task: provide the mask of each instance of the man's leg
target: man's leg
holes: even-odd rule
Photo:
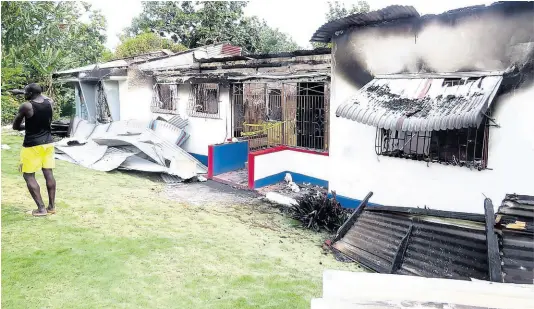
[[[47,208],[47,212],[50,213],[55,213],[55,203],[56,183],[55,178],[54,178],[52,169],[44,168],[42,170],[46,183],[49,199],[49,204]]]
[[[23,173],[23,176],[25,180],[30,193],[32,197],[37,205],[37,210],[32,211],[33,216],[46,216],[47,214],[40,192],[40,187],[35,178],[35,173]]]

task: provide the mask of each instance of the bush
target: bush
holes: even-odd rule
[[[1,121],[2,125],[6,125],[13,122],[14,119],[18,111],[19,107],[22,103],[13,96],[9,95],[1,95]]]

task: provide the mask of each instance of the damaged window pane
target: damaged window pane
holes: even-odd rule
[[[111,122],[111,115],[106,96],[102,82],[99,82],[98,85],[97,91],[98,93],[96,110],[97,108],[97,121],[100,123],[107,123]]]
[[[426,132],[406,132],[377,128],[375,144],[375,150],[378,155],[396,157],[431,162],[435,162],[449,165],[462,166],[481,170],[487,168],[487,154],[488,128],[485,120],[478,128],[466,128],[454,130],[446,130]]]
[[[191,89],[189,106],[188,111],[189,115],[194,117],[215,118],[219,118],[219,88],[218,84],[193,84]]]
[[[178,100],[177,84],[156,84],[154,88],[153,94],[152,105],[152,112],[163,113],[177,114]]]

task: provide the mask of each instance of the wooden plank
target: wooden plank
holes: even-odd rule
[[[486,198],[484,202],[485,213],[485,217],[486,221],[485,224],[486,238],[488,261],[489,275],[490,281],[497,282],[503,282],[503,277],[502,273],[501,264],[498,241],[497,236],[494,229],[495,223],[495,219],[493,205],[490,199]]]

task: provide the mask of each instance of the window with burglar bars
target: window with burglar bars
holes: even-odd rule
[[[153,94],[151,110],[156,113],[173,114],[178,114],[178,84],[156,84],[154,87]]]
[[[328,151],[328,83],[318,82],[288,83],[273,82],[269,83],[248,83],[232,85],[232,114],[234,126],[234,136],[249,141],[249,147],[252,151],[280,145],[299,147],[321,151]]]
[[[449,165],[460,166],[481,170],[487,168],[488,152],[488,138],[489,128],[485,120],[478,128],[466,128],[454,130],[446,130],[426,132],[404,132],[377,128],[375,147],[376,153],[380,155],[438,163]]]
[[[189,116],[195,117],[208,118],[219,118],[219,84],[192,84],[189,102],[188,111]]]

